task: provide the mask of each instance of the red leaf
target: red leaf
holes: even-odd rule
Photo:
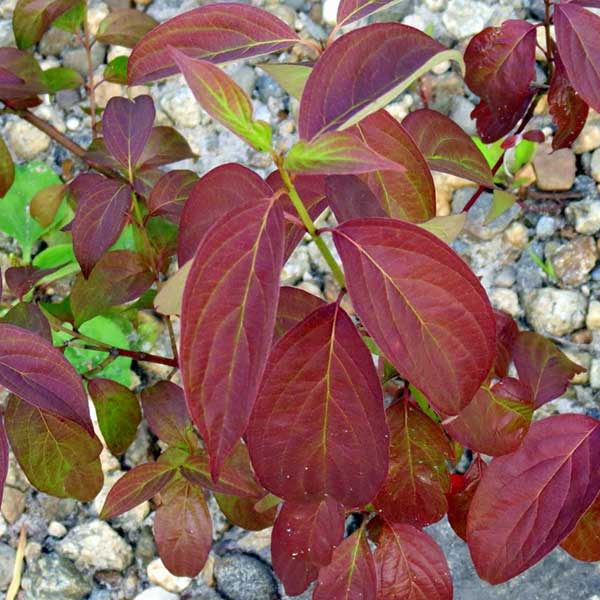
[[[206,562],[212,543],[212,524],[207,505],[201,490],[182,479],[175,479],[161,495],[163,499],[163,503],[155,513],[154,526],[154,535],[159,554],[164,564],[171,573],[178,576],[196,577]]]
[[[10,267],[5,272],[5,276],[6,282],[11,291],[20,299],[41,279],[47,275],[53,273],[56,269],[41,269],[29,265],[21,267]]]
[[[153,127],[138,163],[138,175],[140,175],[140,171],[149,169],[151,167],[157,167],[183,160],[197,158],[191,149],[187,141],[176,129],[166,126]]]
[[[519,334],[518,326],[513,319],[507,314],[494,309],[494,315],[496,323],[496,356],[494,366],[494,374],[501,378],[508,376],[508,371],[512,358],[513,347]]]
[[[585,369],[571,361],[559,350],[553,342],[534,332],[521,332],[515,342],[513,349],[513,359],[520,379],[530,387],[536,409],[549,401],[561,396],[565,392],[572,377],[577,374],[585,371]]]
[[[26,100],[40,93],[45,93],[47,89],[40,66],[30,53],[10,47],[1,47],[0,52],[0,99],[7,100]]]
[[[151,133],[155,116],[154,102],[150,96],[144,95],[136,97],[133,101],[119,97],[113,97],[108,102],[102,118],[102,129],[107,150],[113,155],[131,176],[140,158]]]
[[[453,121],[439,112],[427,109],[421,109],[409,114],[402,122],[402,126],[412,137],[432,169],[467,179],[488,187],[493,186],[493,176],[490,168],[485,158],[469,136]],[[432,131],[436,131],[436,135],[431,135]]]
[[[168,381],[160,381],[142,390],[141,399],[144,415],[153,433],[162,441],[170,445],[189,445],[190,438],[194,437],[191,420],[188,413],[183,390],[177,385]]]
[[[130,85],[137,85],[162,78],[177,72],[177,67],[169,52],[169,46],[184,52],[191,57],[217,63],[222,63],[249,58],[283,50],[295,43],[300,38],[284,22],[267,12],[246,4],[231,2],[211,4],[188,11],[161,24],[145,36],[135,47],[128,61],[128,77]]]
[[[37,304],[33,304],[24,302],[20,302],[12,307],[0,320],[3,323],[14,325],[28,330],[46,340],[52,343],[52,335],[50,326],[47,319]]]
[[[296,325],[302,321],[311,313],[325,304],[322,299],[298,288],[286,286],[280,288],[279,304],[278,302],[274,336],[274,341],[279,339]]]
[[[600,489],[600,472],[596,460],[600,453],[600,422],[587,416],[565,414],[544,419],[533,424],[521,448],[512,454],[494,459],[485,472],[473,499],[468,518],[467,537],[470,553],[479,576],[492,584],[505,582],[538,562],[563,540],[575,527],[577,522],[593,502]]]
[[[595,110],[600,112],[600,17],[583,8],[572,3],[566,4],[556,4],[553,18],[556,31],[556,42],[566,73],[571,84],[585,102]]]
[[[452,528],[459,537],[467,542],[467,519],[470,506],[474,495],[483,474],[488,465],[477,455],[463,476],[463,489],[456,493],[452,493],[448,495],[448,521]]]
[[[231,523],[249,531],[260,531],[272,526],[275,520],[277,511],[277,506],[268,509],[263,512],[259,512],[255,507],[257,503],[256,498],[236,497],[238,496],[215,493],[214,495],[219,507],[227,519]]]
[[[382,392],[371,356],[351,320],[338,304],[330,304],[316,310],[278,341],[271,353],[247,434],[252,463],[263,486],[276,495],[287,500],[301,502],[330,496],[348,507],[362,506],[374,497],[387,471],[388,440],[384,414]]]
[[[594,502],[587,510],[578,522],[574,530],[561,542],[561,547],[577,560],[589,562],[593,562],[600,561],[600,494]]]
[[[60,498],[71,497],[84,502],[91,501],[102,488],[103,478],[99,457],[103,446],[92,431],[82,428],[77,422],[37,408],[11,394],[5,413],[5,427],[13,453],[31,484],[40,491]]]
[[[325,196],[325,177],[318,175],[297,175],[294,180],[294,186],[312,219],[316,220],[326,207],[327,203]],[[305,230],[286,220],[285,229],[285,246],[284,255],[286,261],[304,236]],[[279,171],[274,171],[267,177],[266,181],[276,195],[285,190],[285,185],[282,180]],[[294,215],[296,211],[287,193],[281,193],[278,199],[284,211]]]
[[[347,276],[347,283],[352,301],[362,321],[379,348],[400,374],[425,394],[432,406],[445,415],[457,414],[472,398],[487,375],[495,355],[495,325],[492,310],[486,295],[477,278],[459,257],[442,241],[418,226],[391,219],[363,219],[345,222],[333,230],[335,244],[340,254]]]
[[[80,377],[59,351],[52,344],[35,334],[14,325],[0,324],[0,384],[27,402],[38,408],[75,422],[92,436],[93,432],[87,398]]]
[[[379,537],[377,549],[374,556],[379,578],[377,600],[403,599],[420,600],[453,600],[453,586],[449,568],[443,552],[437,544],[427,533],[408,524],[385,524]]]
[[[465,60],[467,67],[465,81],[472,92],[482,99],[471,115],[477,120],[477,127],[482,140],[486,143],[495,141],[509,133],[524,115],[534,93],[529,86],[535,78],[536,26],[523,20],[507,20],[499,27],[490,27],[485,29],[471,40],[465,52]]]
[[[151,287],[155,279],[154,273],[149,269],[141,254],[127,250],[116,250],[105,254],[96,264],[86,280],[80,274],[76,278],[71,291],[70,300],[71,309],[77,326],[99,314],[107,311],[110,307],[126,303],[138,298]]]
[[[14,164],[10,153],[4,141],[0,137],[0,198],[6,195],[6,194],[14,182],[15,172]],[[2,84],[2,80],[0,79],[0,87]],[[0,68],[0,78],[2,75]]]
[[[272,196],[272,190],[255,172],[241,165],[234,163],[228,163],[215,168],[204,175],[192,189],[181,216],[178,240],[178,261],[181,266],[193,257],[205,234],[216,221],[234,209],[239,209],[250,201],[258,202]]]
[[[328,203],[339,223],[356,218],[385,217],[386,213],[371,188],[357,176],[351,175],[333,175],[326,178],[326,187]]]
[[[402,173],[395,171],[379,171],[368,174],[364,178],[378,198],[381,205],[388,216],[417,223],[426,221],[434,217],[436,212],[435,189],[429,168],[421,152],[411,137],[406,132],[397,120],[384,110],[380,110],[362,121],[352,129],[367,145],[380,154],[404,166],[406,170]]]
[[[4,425],[4,418],[2,414],[0,414],[0,503],[2,502],[3,492],[8,471],[9,457],[9,451],[8,442]]]
[[[182,378],[189,411],[205,442],[210,457],[212,477],[216,478],[224,461],[246,429],[272,340],[279,292],[279,275],[283,260],[283,215],[280,206],[273,201],[251,202],[230,212],[216,222],[203,239],[194,257],[184,290],[181,324],[181,351]]]
[[[137,466],[124,474],[112,487],[107,497],[101,512],[101,519],[112,519],[130,510],[143,502],[150,500],[162,490],[173,478],[176,472],[170,465],[158,462],[152,462]]]
[[[299,132],[302,139],[311,139],[325,132],[349,127],[384,106],[403,91],[416,79],[439,62],[451,59],[461,61],[460,55],[454,51],[450,51],[426,34],[410,27],[396,23],[372,24],[350,32],[336,40],[318,60],[307,80],[302,97],[299,112]]]
[[[337,21],[338,27],[344,26],[361,19],[367,16],[398,3],[401,0],[342,0],[339,5],[337,13]]]
[[[135,439],[138,426],[141,420],[141,413],[137,397],[131,390],[119,383],[110,379],[100,378],[93,378],[88,383],[88,392],[94,404],[101,433],[108,448],[114,455],[124,454]]]
[[[520,445],[528,430],[532,418],[534,407],[529,387],[517,379],[506,377],[492,387],[482,386],[473,399],[459,414],[444,421],[443,426],[452,438],[471,450],[493,456],[498,456],[515,451]]]
[[[548,95],[549,111],[557,128],[552,141],[552,148],[556,150],[570,147],[580,133],[584,126],[589,112],[589,107],[581,98],[570,82],[564,66],[557,51],[555,51],[555,68]]]
[[[308,588],[309,584],[317,579],[319,568],[327,565],[331,562],[333,550],[343,541],[345,513],[342,506],[332,498],[328,497],[318,501],[303,503],[284,503],[276,519],[272,534],[271,548],[273,569],[284,585],[286,593],[293,596],[301,594]]]
[[[343,541],[334,551],[332,562],[327,566],[321,569],[319,573],[318,584],[313,595],[313,600],[376,600],[377,588],[377,574],[374,560],[363,527]]]
[[[247,448],[242,442],[238,442],[232,452],[225,460],[218,481],[214,482],[211,476],[208,455],[203,451],[198,452],[185,461],[181,469],[182,475],[189,481],[197,486],[209,489],[215,492],[252,498],[256,501],[264,495],[264,491],[255,479]]]
[[[184,205],[190,195],[192,189],[199,179],[194,172],[187,170],[173,170],[163,175],[153,188],[147,202],[148,211],[151,216],[162,216],[175,224],[179,224]]]
[[[94,266],[103,255],[117,240],[126,222],[128,212],[131,202],[131,188],[121,182],[95,174],[86,173],[79,175],[70,185],[70,190],[77,201],[77,208],[72,228],[74,252],[83,272],[84,277],[88,278]]]
[[[448,440],[442,428],[419,410],[410,406],[408,402],[400,402],[391,406],[387,412],[388,423],[390,428],[390,464],[387,477],[374,502],[375,507],[391,522],[403,522],[422,527],[439,521],[447,511],[447,502],[446,495],[450,486],[450,476],[447,465],[453,454]]]

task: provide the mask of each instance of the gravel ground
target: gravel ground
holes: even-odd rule
[[[600,417],[600,266],[596,266],[599,249],[600,215],[600,115],[593,113],[573,149],[549,154],[543,146],[519,176],[530,182],[533,195],[526,212],[516,207],[488,225],[483,224],[492,198],[484,195],[469,215],[465,231],[453,246],[479,275],[494,305],[516,317],[522,326],[556,338],[570,357],[589,370],[578,376],[564,397],[543,407],[544,412],[586,412]],[[149,433],[143,428],[122,463],[107,454],[102,455],[107,484],[101,495],[90,505],[52,498],[32,490],[14,461],[11,465],[0,517],[0,600],[10,582],[19,530],[25,525],[28,531],[22,600],[134,599],[139,600],[266,600],[287,598],[270,567],[269,530],[248,534],[228,524],[215,505],[211,506],[215,535],[214,549],[203,572],[194,579],[172,577],[157,557],[151,533],[153,508],[148,502],[107,524],[97,518],[105,493],[122,471],[148,459],[151,449]],[[503,585],[491,587],[476,578],[466,547],[443,522],[429,528],[446,552],[452,570],[457,600],[515,599],[522,600],[600,600],[600,566],[576,562],[559,549],[528,572]],[[174,165],[203,173],[223,162],[241,162],[265,175],[271,165],[203,113],[180,78],[176,77],[150,88],[135,88],[134,93],[151,93],[156,100],[158,122],[177,126],[201,158]],[[510,18],[540,19],[543,15],[542,0],[403,0],[376,19],[400,21],[429,32],[445,44],[463,48],[472,34]],[[280,148],[290,147],[295,138],[296,101],[290,98],[253,62],[230,65],[227,70],[253,98],[257,118],[272,122]],[[253,0],[253,4],[266,8],[300,31],[324,39],[335,19],[338,0],[313,1],[309,0]],[[469,116],[475,101],[448,64],[441,66],[429,77],[432,88],[431,107],[447,114],[471,135],[476,132]],[[43,160],[58,170],[66,153],[26,122],[0,117],[0,129],[17,161]],[[315,246],[305,242],[287,263],[281,281],[330,298],[335,286]],[[90,140],[89,123],[76,90],[59,93],[57,105],[44,104],[35,111],[85,146]],[[46,67],[65,65],[86,72],[85,57],[65,33],[51,29],[37,49]],[[474,191],[468,182],[436,173],[439,215],[459,212]],[[203,3],[196,0],[140,0],[137,7],[161,21]],[[10,20],[15,0],[0,0],[0,46],[13,44]],[[129,7],[128,0],[109,0],[91,4],[92,31],[111,8]],[[388,108],[399,118],[421,105],[418,96],[406,92]],[[107,60],[128,52],[125,48],[97,45],[93,57],[100,75]],[[117,84],[104,83],[97,89],[100,106],[125,90]],[[553,262],[555,277],[542,270],[533,257]],[[539,114],[535,126],[549,128],[549,117]],[[2,239],[0,251],[14,251],[10,240]],[[299,60],[303,57],[293,51],[281,60]]]

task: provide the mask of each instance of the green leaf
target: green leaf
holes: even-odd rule
[[[33,266],[43,269],[56,268],[71,263],[75,263],[76,261],[73,251],[72,243],[67,243],[49,247],[45,249],[34,257],[32,262]]]
[[[30,203],[37,192],[49,186],[61,183],[60,179],[49,166],[41,162],[32,162],[25,165],[16,166],[14,184],[1,201],[0,222],[0,230],[14,238],[20,246],[22,251],[23,261],[26,265],[30,262],[32,247],[35,242],[48,232],[62,224],[62,219],[69,213],[65,204],[59,211],[50,227],[42,228],[30,214]]]
[[[513,194],[504,190],[496,189],[493,192],[493,199],[491,207],[484,224],[486,225],[501,215],[512,207],[518,198]]]
[[[104,73],[104,78],[108,81],[123,85],[127,85],[127,78],[128,56],[118,56],[110,61],[105,68]]]
[[[101,433],[110,451],[117,456],[123,454],[135,439],[138,426],[141,420],[141,411],[137,396],[128,388],[110,379],[94,378],[88,382],[88,390],[95,407]]]
[[[53,21],[53,26],[59,29],[72,33],[78,32],[83,23],[86,10],[86,2],[80,2],[56,19]]]
[[[515,148],[513,161],[511,162],[510,169],[512,173],[516,173],[533,159],[537,145],[535,142],[523,139]]]
[[[62,90],[80,88],[83,84],[83,77],[75,70],[68,67],[55,67],[43,71],[43,80],[50,92],[55,93]]]
[[[301,98],[304,87],[312,69],[311,65],[298,64],[276,63],[263,63],[258,66],[263,70],[273,79],[291,96],[297,99]]]
[[[466,220],[466,213],[460,213],[462,214],[443,216],[437,216],[427,221],[418,225],[427,230],[446,243],[451,244],[463,230]]]

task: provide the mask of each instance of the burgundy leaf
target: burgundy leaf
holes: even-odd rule
[[[149,268],[141,254],[127,250],[117,250],[105,254],[94,267],[86,280],[80,274],[76,278],[71,291],[70,300],[71,309],[77,326],[99,314],[107,311],[110,307],[129,302],[138,298],[149,289],[156,278]]]
[[[47,87],[43,79],[43,73],[38,63],[31,54],[11,47],[1,47],[0,52],[0,99],[7,100],[25,100],[47,91]]]
[[[165,173],[158,168],[150,167],[140,167],[135,171],[133,186],[136,193],[141,197],[146,198],[150,195],[151,191]]]
[[[164,501],[155,514],[153,530],[158,551],[164,564],[171,573],[178,576],[194,577],[200,572],[206,561],[212,544],[212,524],[207,505],[201,490],[183,479],[175,479],[161,495]]]
[[[197,158],[191,149],[186,139],[176,129],[166,126],[153,127],[138,163],[138,171],[152,167],[156,167],[184,160]]]
[[[507,314],[494,309],[494,315],[496,323],[496,356],[493,369],[496,376],[502,378],[507,376],[512,357],[513,348],[519,334],[518,326],[512,318]]]
[[[40,409],[75,422],[91,435],[93,431],[86,394],[79,376],[57,348],[41,337],[17,326],[6,324],[0,324],[0,384],[27,402]]]
[[[327,203],[325,197],[325,177],[318,175],[297,175],[294,180],[294,187],[312,219],[316,220],[326,207]],[[266,181],[275,194],[279,194],[279,201],[284,211],[296,216],[296,211],[289,196],[285,193],[286,189],[279,171],[275,171],[267,177]],[[285,245],[284,256],[286,261],[306,233],[304,229],[286,220],[285,229]]]
[[[118,238],[126,222],[128,212],[131,202],[131,188],[121,182],[95,174],[87,173],[79,175],[70,185],[70,190],[77,201],[77,206],[72,228],[74,252],[81,267],[84,277],[88,278],[95,265],[109,248]]]
[[[467,522],[469,509],[476,490],[487,466],[478,454],[462,477],[463,486],[461,490],[448,495],[448,521],[452,528],[459,537],[467,542]]]
[[[279,301],[277,311],[274,335],[274,341],[279,339],[296,325],[302,321],[311,313],[325,304],[322,299],[301,289],[287,286],[285,286],[280,289]]]
[[[2,502],[3,492],[8,471],[9,457],[9,453],[8,442],[4,425],[4,418],[2,414],[0,414],[0,503]]]
[[[113,97],[108,102],[102,118],[102,127],[106,148],[131,175],[137,163],[151,134],[155,115],[154,102],[150,96],[144,95],[136,97],[133,101],[119,97]]]
[[[29,265],[21,267],[10,267],[5,272],[6,283],[10,289],[18,298],[22,298],[38,281],[47,275],[53,273],[56,269],[41,269]]]
[[[377,345],[402,376],[424,393],[432,406],[445,415],[457,414],[473,397],[488,374],[495,356],[495,325],[492,310],[484,290],[470,269],[445,243],[419,226],[390,219],[363,219],[344,222],[333,230],[334,240],[346,272],[349,293],[358,314]]]
[[[384,110],[380,110],[361,121],[351,130],[370,147],[380,154],[404,166],[404,172],[386,170],[370,173],[363,178],[374,192],[386,214],[389,216],[417,223],[425,221],[435,216],[436,208],[434,183],[428,166],[421,152],[411,137],[406,132],[397,120]]]
[[[381,389],[371,355],[351,320],[338,304],[329,304],[315,311],[278,341],[271,353],[247,434],[252,463],[263,486],[276,495],[287,500],[299,502],[331,496],[347,507],[362,506],[374,497],[387,472],[388,443]]]
[[[144,35],[158,25],[158,22],[148,14],[134,9],[122,9],[112,11],[100,22],[96,37],[97,41],[106,44],[117,45],[132,48],[139,42]]]
[[[523,20],[507,20],[499,27],[490,27],[485,29],[471,40],[465,52],[465,62],[467,66],[465,81],[472,92],[482,99],[472,114],[476,120],[481,139],[486,143],[491,143],[508,134],[524,115],[534,93],[529,85],[535,80],[535,64],[536,26]]]
[[[287,594],[294,596],[302,593],[308,588],[309,584],[317,579],[319,568],[327,565],[331,562],[333,550],[342,542],[344,534],[344,524],[345,516],[343,507],[331,498],[327,497],[319,501],[303,503],[284,503],[274,524],[271,541],[271,552],[274,571],[283,583]]]
[[[332,562],[319,571],[318,584],[313,594],[313,600],[352,600],[356,599],[367,600],[376,600],[377,588],[377,574],[374,560],[363,527],[343,541],[334,551]]]
[[[583,8],[572,3],[566,4],[561,3],[555,6],[554,15],[554,22],[556,30],[556,41],[562,62],[570,83],[582,99],[596,111],[600,111],[600,17]]]
[[[337,21],[338,27],[344,26],[361,19],[381,10],[397,4],[400,0],[342,0],[339,5],[337,13]]]
[[[544,419],[533,424],[521,448],[514,453],[494,459],[485,472],[473,499],[468,517],[467,538],[470,552],[477,572],[481,578],[493,584],[505,582],[537,563],[562,541],[575,527],[578,521],[594,501],[600,490],[600,472],[596,460],[600,453],[600,422],[584,415],[564,414]]]
[[[168,464],[157,462],[143,464],[135,467],[123,475],[112,487],[106,499],[101,512],[101,518],[109,520],[116,517],[130,510],[143,502],[150,500],[164,488],[175,476],[175,471]]]
[[[386,213],[371,188],[356,175],[333,175],[326,178],[326,188],[328,203],[339,223],[355,218],[385,217]]]
[[[565,392],[572,377],[577,374],[585,371],[585,369],[571,361],[559,350],[553,342],[534,332],[521,332],[515,342],[513,349],[513,358],[520,379],[530,387],[536,409],[549,401],[559,397]]]
[[[129,59],[128,68],[129,85],[137,85],[169,76],[177,72],[177,68],[169,51],[170,47],[175,48],[194,58],[206,60],[215,63],[221,63],[249,58],[283,50],[299,40],[297,34],[278,18],[265,11],[246,4],[230,2],[211,4],[187,11],[161,24],[149,33],[136,45]]]
[[[162,216],[175,224],[179,224],[184,205],[188,198],[192,189],[199,179],[194,172],[186,170],[173,170],[163,175],[152,190],[147,202],[148,211],[151,216]]]
[[[379,537],[377,549],[374,556],[377,568],[379,581],[377,599],[381,600],[400,599],[404,598],[414,600],[453,600],[453,587],[449,568],[443,552],[434,540],[426,533],[410,525],[396,523],[384,525]]]
[[[521,444],[529,428],[534,408],[531,392],[528,386],[516,379],[506,377],[491,387],[482,386],[473,399],[459,414],[444,421],[443,426],[452,438],[471,450],[493,456],[499,456],[515,451]]]
[[[97,137],[89,145],[84,156],[84,160],[94,166],[98,166],[117,171],[120,169],[120,164],[108,151],[104,139],[101,137]]]
[[[493,176],[490,168],[485,158],[469,136],[452,120],[438,112],[428,109],[421,109],[409,114],[402,122],[402,126],[412,137],[432,169],[467,179],[488,187],[493,186]],[[436,131],[435,135],[431,135],[432,131]]]
[[[349,127],[387,104],[415,80],[439,62],[450,59],[462,61],[459,53],[447,49],[425,33],[410,27],[396,23],[372,24],[356,30],[337,39],[318,60],[306,83],[301,101],[299,115],[299,132],[302,139],[311,139],[325,132]]]
[[[52,335],[50,326],[48,321],[40,309],[37,304],[21,302],[12,307],[0,320],[3,323],[14,325],[28,330],[46,340],[52,343]]]
[[[232,495],[213,493],[221,511],[231,523],[249,531],[260,531],[273,526],[276,517],[277,509],[276,505],[264,511],[257,511],[256,506],[257,502],[256,498],[239,497]]]
[[[422,527],[439,521],[447,511],[447,502],[446,495],[450,487],[450,476],[447,465],[452,456],[452,449],[442,428],[419,410],[410,406],[408,402],[400,402],[391,406],[386,413],[390,430],[390,464],[386,480],[374,500],[374,505],[386,519],[395,522],[403,522]]]
[[[564,4],[568,3],[586,7],[600,8],[600,0],[564,0]]]
[[[141,393],[141,400],[145,418],[154,434],[162,441],[170,445],[189,444],[190,436],[193,436],[192,424],[188,413],[182,388],[170,381],[160,381],[149,387],[145,388]]]
[[[279,275],[283,260],[283,215],[280,206],[273,201],[249,202],[225,215],[214,224],[203,239],[194,257],[184,290],[181,325],[181,349],[182,378],[189,411],[204,440],[210,456],[212,476],[215,480],[224,461],[246,429],[271,344],[279,292]]]
[[[178,240],[178,261],[181,266],[193,257],[205,234],[216,221],[234,209],[239,209],[250,201],[258,202],[272,196],[272,190],[257,174],[244,166],[233,163],[228,163],[215,168],[204,175],[192,189],[181,216]]]
[[[5,143],[1,137],[0,139],[0,198],[6,195],[6,194],[14,182],[15,172],[14,164],[10,153]],[[0,86],[2,85],[1,74],[1,68],[0,71]]]
[[[594,502],[587,510],[581,518],[572,532],[561,542],[561,547],[572,556],[578,560],[589,562],[595,562],[600,560],[600,494]]]

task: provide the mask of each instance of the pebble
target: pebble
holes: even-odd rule
[[[589,381],[592,388],[596,389],[600,388],[600,359],[595,358],[591,360],[591,363],[589,371]]]
[[[24,493],[17,489],[9,486],[5,486],[0,510],[4,518],[9,524],[13,524],[20,518],[24,511],[26,498]]]
[[[585,321],[586,309],[586,300],[581,292],[572,290],[565,290],[548,287],[534,290],[525,295],[525,311],[527,318],[533,329],[539,333],[560,336],[566,335],[582,327]]]
[[[88,596],[92,589],[91,577],[86,577],[79,573],[72,562],[55,554],[42,554],[33,563],[29,563],[23,583],[25,594],[23,600],[80,600]]]
[[[172,120],[176,125],[186,128],[193,128],[199,126],[202,118],[201,109],[188,87],[184,85],[162,96],[160,100],[160,105],[162,109]]]
[[[486,4],[472,0],[450,0],[442,18],[442,22],[450,34],[457,40],[461,40],[474,35],[484,29],[487,23],[492,16],[493,12],[493,8]]]
[[[508,314],[515,318],[516,318],[522,315],[522,311],[517,293],[513,289],[497,288],[490,291],[490,301],[495,308]]]
[[[551,261],[560,283],[566,286],[577,286],[586,282],[590,273],[596,264],[597,258],[597,249],[596,244],[593,238],[589,236],[581,236],[558,249],[551,257]]]
[[[161,587],[169,592],[179,593],[186,589],[190,584],[192,580],[188,577],[179,577],[170,573],[165,566],[160,558],[157,558],[150,562],[147,567],[147,573],[149,581],[153,584]]]
[[[589,304],[588,309],[586,320],[586,327],[591,330],[600,330],[600,301],[596,300],[591,300]]]
[[[575,230],[579,233],[588,235],[592,235],[600,231],[600,202],[597,200],[584,200],[570,203],[565,212],[570,221],[574,223]]]
[[[82,75],[87,75],[88,71],[88,64],[86,52],[83,48],[79,47],[75,48],[67,48],[63,53],[63,66],[75,69],[77,71]],[[100,43],[95,43],[92,47],[91,55],[93,68],[95,69],[105,62],[106,46]]]
[[[15,560],[16,556],[16,552],[13,548],[6,544],[0,542],[0,591],[6,590],[9,586],[12,579]]]
[[[135,596],[134,600],[178,600],[179,596],[175,594],[169,592],[159,587],[152,587]]]
[[[132,562],[132,550],[125,540],[104,521],[94,520],[77,526],[69,532],[67,536],[57,544],[57,551],[63,556],[73,560],[78,568],[96,571],[101,570],[111,570],[122,571]]]
[[[75,130],[79,129],[81,123],[80,120],[75,117],[69,117],[66,122],[66,126],[68,130],[73,131],[77,131]]]
[[[63,538],[67,533],[67,528],[61,523],[57,521],[52,521],[48,526],[48,534],[53,537],[58,538]]]
[[[473,136],[477,135],[476,123],[474,119],[471,118],[471,114],[474,108],[474,105],[471,101],[464,97],[459,95],[452,96],[451,111],[450,109],[449,117],[465,131],[469,136]]]
[[[32,160],[47,150],[50,144],[50,138],[45,134],[32,125],[25,121],[21,120],[17,120],[10,123],[7,128],[9,146],[19,158],[28,161]]]
[[[565,148],[553,152],[550,145],[540,145],[533,160],[533,165],[535,170],[537,181],[537,187],[543,191],[567,191],[572,187],[575,179],[576,171],[576,166],[575,155],[572,150]]]
[[[596,120],[594,121],[589,121],[585,126],[573,145],[573,151],[577,154],[582,154],[586,152],[590,152],[600,147],[600,120]]]
[[[600,147],[593,152],[591,159],[590,168],[591,175],[596,182],[600,182]]]
[[[556,218],[551,216],[543,215],[538,221],[536,225],[536,236],[541,239],[546,239],[552,236],[556,232],[559,227],[559,224]]]
[[[216,560],[214,573],[217,584],[217,590],[224,596],[238,600],[273,600],[278,597],[277,586],[272,574],[265,564],[252,556],[240,553],[228,553]]]
[[[324,0],[322,7],[322,19],[325,24],[331,27],[335,26],[337,22],[337,13],[340,2],[340,0]]]
[[[518,249],[523,249],[527,246],[529,238],[529,229],[522,223],[518,222],[514,222],[505,230],[503,237],[504,241],[510,245]]]

